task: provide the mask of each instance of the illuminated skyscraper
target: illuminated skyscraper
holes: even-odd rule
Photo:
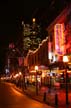
[[[36,20],[34,17],[32,20],[32,24],[24,24],[23,22],[23,42],[24,50],[30,50],[28,49],[35,50],[36,49],[41,41],[41,37],[40,24],[39,26],[36,22]]]

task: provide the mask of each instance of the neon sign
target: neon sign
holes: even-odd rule
[[[65,54],[64,53],[64,37],[63,33],[64,29],[64,25],[62,24],[56,24],[54,28],[54,32],[55,40],[55,53],[61,55]]]

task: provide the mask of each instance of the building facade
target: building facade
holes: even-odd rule
[[[68,64],[69,63],[71,63],[71,44],[70,46],[71,42],[71,5],[67,6],[55,20],[49,25],[47,29],[48,33],[48,37],[47,38],[43,40],[41,44],[39,44],[39,47],[34,51],[32,51],[30,50],[27,55],[27,64],[29,68],[29,71],[32,72],[34,71],[35,73],[35,68],[34,70],[35,65],[37,65],[39,70],[41,69],[39,68],[41,65],[42,69],[41,68],[42,72],[42,77],[44,77],[45,76],[47,80],[43,81],[45,82],[49,82],[48,79],[49,79],[48,74],[49,72],[50,74],[50,78],[52,75],[53,84],[56,80],[56,77],[58,73],[59,75],[61,71],[58,70],[58,66],[55,71],[55,69],[50,70],[48,69],[47,69],[43,70],[43,66],[48,67],[49,65],[49,64],[57,62],[63,62],[63,56],[66,55],[67,55],[67,56],[69,60]],[[46,70],[46,72],[44,71]],[[61,66],[62,68],[62,65]]]
[[[68,5],[61,13],[49,26],[47,29],[49,36],[49,50],[48,48],[50,63],[53,62],[58,61],[62,61],[63,60],[63,56],[66,55],[70,55],[71,53],[71,44],[70,46],[71,40],[71,5]]]
[[[29,70],[29,77],[32,83],[34,81],[35,82],[36,75],[35,77],[36,73],[35,66],[38,66],[38,76],[37,74],[38,78],[38,82],[40,83],[40,82],[44,84],[45,82],[45,85],[48,81],[47,82],[47,77],[44,76],[47,76],[48,66],[49,62],[48,57],[48,36],[47,38],[43,40],[41,44],[39,44],[39,46],[35,51],[29,50],[29,51],[26,57],[25,61],[27,61],[27,65]]]

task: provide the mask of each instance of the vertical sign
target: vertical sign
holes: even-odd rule
[[[56,24],[54,28],[54,32],[55,40],[55,53],[61,55],[65,54],[64,53],[64,34],[63,36],[64,29],[64,25],[62,24]]]
[[[51,42],[49,40],[48,45],[48,58],[51,59],[52,59],[52,55],[51,48]]]

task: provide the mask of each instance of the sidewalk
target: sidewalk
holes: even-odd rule
[[[45,103],[51,106],[55,107],[55,93],[56,95],[57,93],[58,101],[59,102],[56,102],[58,106],[58,108],[65,108],[66,106],[65,102],[66,104],[65,97],[65,90],[61,89],[57,89],[51,88],[51,92],[48,91],[48,87],[43,87],[39,88],[38,93],[38,95],[36,95],[36,91],[35,86],[28,86],[27,89],[23,90],[25,94],[29,96],[30,98],[34,99],[43,103]],[[69,102],[69,107],[67,108],[71,108],[71,91],[70,89],[68,94]],[[45,96],[44,97],[44,95],[45,95]],[[57,98],[56,100],[57,101]]]

